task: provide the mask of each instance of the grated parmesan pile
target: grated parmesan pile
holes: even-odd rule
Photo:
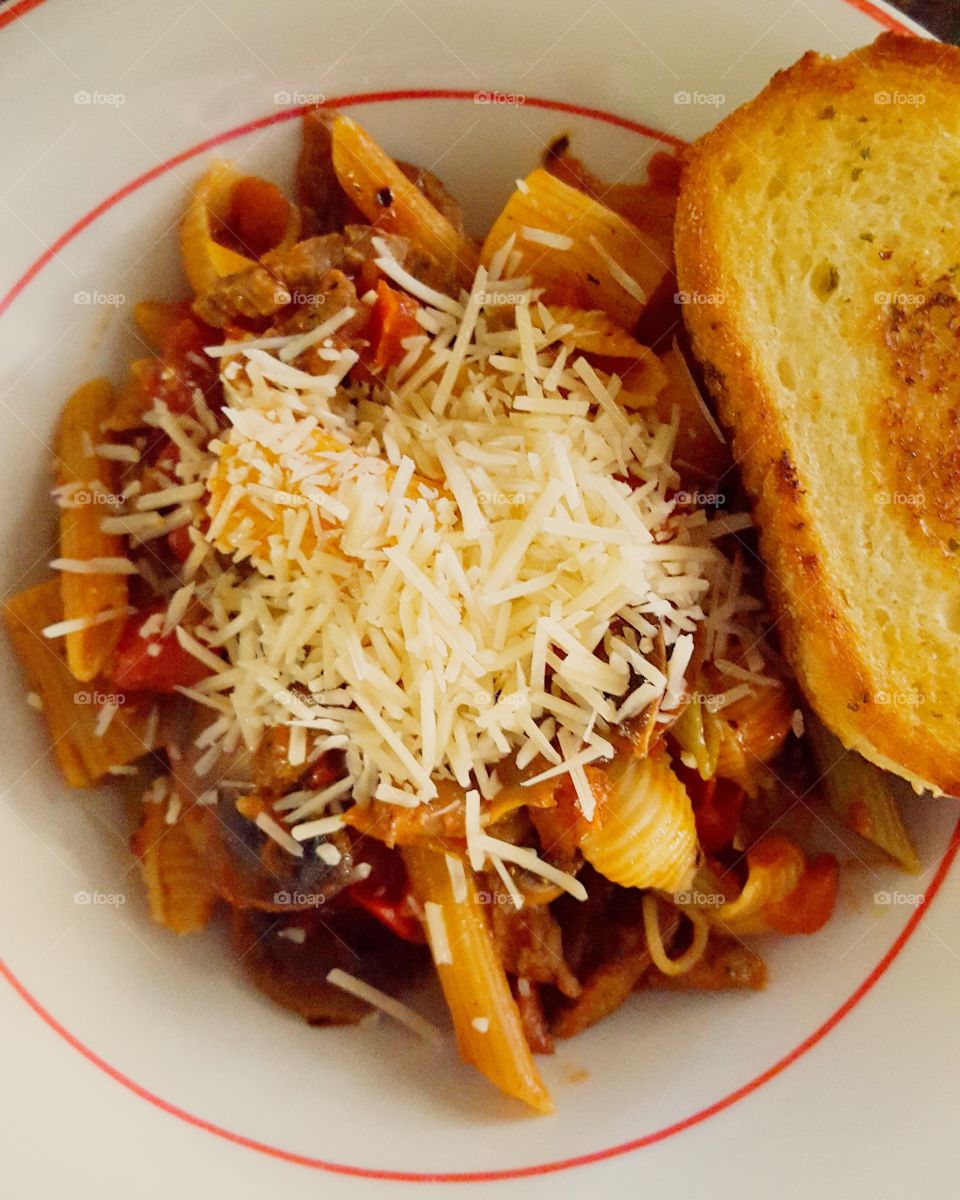
[[[215,672],[187,693],[218,714],[204,734],[204,770],[243,742],[251,749],[270,726],[287,725],[294,766],[334,746],[345,748],[354,799],[414,805],[437,796],[436,778],[451,778],[488,799],[498,792],[496,764],[509,755],[524,769],[539,755],[545,766],[529,782],[569,774],[587,818],[595,805],[583,767],[611,755],[610,728],[658,699],[666,712],[680,701],[712,568],[720,561],[703,514],[678,512],[670,495],[680,481],[670,461],[677,426],[644,413],[655,397],[623,394],[620,379],[596,370],[572,348],[576,330],[556,322],[523,282],[498,279],[503,263],[478,272],[471,293],[456,301],[408,276],[381,242],[379,268],[421,300],[422,335],[406,340],[406,356],[380,386],[343,384],[357,356],[332,340],[349,309],[307,334],[210,348],[222,357],[229,429],[203,449],[210,522],[187,588],[201,597],[209,615],[193,636],[178,628],[178,637]],[[310,345],[328,365],[324,374],[307,374],[292,363]],[[667,670],[654,665],[655,642],[662,634]],[[188,479],[176,500],[195,497]]]
[[[678,508],[673,495],[681,480],[670,462],[679,418],[657,420],[653,392],[631,391],[576,352],[577,328],[557,321],[515,270],[511,242],[457,301],[410,277],[378,238],[379,269],[420,301],[420,334],[404,341],[405,358],[379,382],[346,382],[358,356],[334,337],[354,311],[344,309],[308,333],[209,347],[221,361],[228,427],[221,430],[198,394],[197,415],[174,415],[158,400],[147,419],[180,448],[176,485],[142,495],[133,487],[102,525],[129,538],[136,568],[170,598],[149,633],[170,632],[213,673],[194,687],[178,689],[211,713],[196,741],[196,775],[212,779],[273,727],[288,726],[290,765],[307,765],[332,748],[344,749],[348,776],[318,793],[299,792],[281,802],[284,824],[263,831],[300,857],[305,841],[334,832],[347,800],[415,806],[438,796],[437,780],[453,779],[463,787],[470,864],[518,863],[581,895],[582,885],[526,849],[493,839],[481,829],[480,803],[498,792],[497,764],[508,758],[533,773],[527,783],[569,775],[587,820],[596,805],[583,768],[612,755],[611,728],[656,702],[665,721],[683,698],[697,627],[703,622],[707,656],[720,656],[758,602],[741,591],[742,571],[714,549],[714,540],[749,521]],[[168,584],[150,568],[149,541],[185,525],[194,546],[176,583]],[[309,348],[314,372],[299,370],[295,360]],[[197,610],[204,615],[189,632],[181,622]]]

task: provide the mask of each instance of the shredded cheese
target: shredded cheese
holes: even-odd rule
[[[327,975],[327,981],[382,1011],[424,1039],[436,1044],[442,1043],[442,1036],[438,1030],[408,1006],[369,984],[338,968],[334,968]]]
[[[512,250],[479,270],[470,291],[454,300],[416,279],[375,239],[380,271],[419,300],[422,336],[405,339],[403,364],[387,368],[382,383],[347,381],[357,356],[329,338],[353,313],[345,309],[309,333],[208,347],[220,359],[227,426],[213,437],[201,418],[172,414],[160,403],[147,417],[180,447],[177,482],[161,491],[131,497],[131,508],[103,518],[102,528],[144,541],[188,523],[193,549],[160,626],[212,672],[187,694],[216,711],[196,768],[201,775],[242,744],[252,750],[268,728],[288,726],[290,764],[305,765],[324,738],[346,749],[347,776],[324,792],[299,795],[280,824],[262,813],[256,824],[292,854],[303,855],[302,842],[338,830],[340,800],[414,807],[437,796],[437,781],[454,780],[464,788],[467,856],[474,871],[490,863],[516,902],[520,895],[506,864],[532,871],[582,899],[584,886],[531,851],[485,835],[480,814],[500,788],[495,766],[510,755],[538,781],[569,777],[586,820],[596,808],[585,767],[612,757],[611,727],[659,698],[665,712],[682,702],[698,625],[722,653],[748,600],[713,541],[726,529],[674,501],[680,478],[670,462],[680,416],[662,422],[651,409],[627,410],[618,399],[621,382],[559,341],[574,326],[557,322],[524,280],[508,280]],[[447,857],[456,902],[467,898],[463,862]],[[318,346],[319,374],[300,370],[292,363],[308,346]],[[195,596],[204,600],[203,624],[187,631],[181,623]],[[562,250],[558,236],[525,227],[520,236]],[[611,259],[611,272],[636,297],[637,284]],[[319,857],[332,864],[336,848],[320,845]]]

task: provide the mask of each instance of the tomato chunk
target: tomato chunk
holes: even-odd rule
[[[193,549],[193,543],[189,531],[189,526],[182,526],[166,535],[167,544],[177,561],[182,564],[186,561]]]
[[[350,886],[349,893],[352,901],[405,941],[423,943],[425,939],[421,923],[411,903],[411,892],[403,863],[398,852],[389,850],[382,843],[365,838],[355,849],[357,860],[370,863],[371,872],[368,878]]]
[[[422,331],[416,317],[420,306],[411,297],[392,288],[382,278],[376,285],[377,298],[364,334],[370,343],[370,364],[375,371],[400,362],[404,356],[403,340]]]
[[[832,855],[824,853],[816,857],[808,866],[794,891],[778,904],[769,904],[764,912],[770,927],[777,932],[785,935],[814,933],[824,925],[833,912],[837,898],[839,875],[838,863]]]
[[[171,693],[179,686],[192,686],[211,673],[208,667],[182,648],[174,631],[167,635],[153,634],[145,637],[140,633],[144,624],[153,614],[163,614],[166,606],[161,604],[134,613],[126,621],[111,662],[106,673],[108,678],[120,690],[125,692],[148,691],[159,693]],[[160,648],[151,652],[152,647]]]
[[[744,790],[730,780],[714,778],[706,783],[701,802],[694,805],[695,822],[700,843],[706,853],[714,854],[730,845],[735,837],[739,825],[744,798]]]

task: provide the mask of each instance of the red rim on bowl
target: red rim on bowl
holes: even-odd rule
[[[660,1142],[701,1123],[754,1092],[815,1046],[862,1000],[892,964],[914,932],[928,907],[939,891],[960,848],[960,825],[958,821],[921,904],[917,907],[882,958],[849,997],[811,1034],[768,1068],[733,1091],[676,1122],[626,1142],[573,1157],[513,1168],[459,1172],[422,1172],[358,1166],[327,1161],[273,1146],[227,1129],[171,1103],[136,1082],[83,1043],[48,1011],[2,959],[0,974],[32,1010],[59,1036],[100,1070],[155,1107],[191,1125],[230,1142],[291,1163],[354,1177],[415,1182],[486,1182],[546,1174],[601,1161]],[[120,201],[178,165],[213,148],[254,131],[299,117],[305,108],[292,108],[251,121],[208,139],[176,155],[134,179],[85,214],[51,244],[0,299],[0,316],[13,302],[60,250]],[[684,145],[681,140],[621,116],[594,109],[546,99],[527,97],[525,104],[605,122],[675,147]],[[359,93],[333,98],[325,103],[329,107],[416,100],[473,100],[475,90],[415,89],[402,91]],[[911,33],[905,25],[866,0],[844,0],[894,32]],[[0,29],[47,1],[21,0],[0,14]]]

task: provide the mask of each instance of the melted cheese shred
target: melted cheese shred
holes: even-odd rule
[[[610,728],[625,715],[662,697],[666,707],[679,700],[703,601],[720,560],[702,514],[680,511],[672,498],[680,480],[670,461],[677,424],[619,404],[620,378],[592,366],[563,340],[572,336],[568,309],[561,325],[522,281],[499,281],[480,271],[470,292],[435,308],[431,291],[421,288],[420,323],[429,335],[407,339],[405,360],[378,384],[348,382],[357,355],[326,342],[325,373],[307,374],[285,360],[281,341],[221,348],[229,427],[206,448],[207,541],[220,551],[198,562],[195,579],[209,616],[182,645],[215,671],[190,692],[225,713],[205,766],[244,742],[252,748],[269,726],[286,725],[311,739],[342,738],[355,800],[415,805],[436,797],[438,779],[450,779],[490,800],[499,788],[495,765],[511,755],[523,766],[537,758],[556,777],[568,772],[587,820],[594,805],[583,764],[611,757]],[[502,857],[492,838],[476,838],[471,857]],[[380,264],[396,280],[402,273],[382,246]],[[662,637],[667,656],[666,674],[654,666]]]

